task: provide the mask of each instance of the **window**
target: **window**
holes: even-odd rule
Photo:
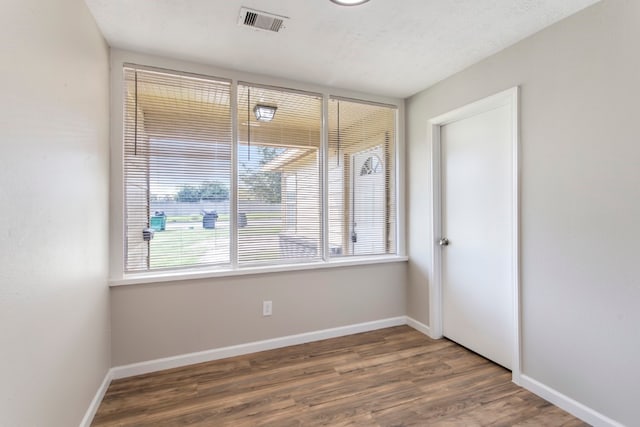
[[[140,69],[124,68],[125,91],[124,144],[125,229],[125,270],[131,272],[207,265],[226,264],[230,263],[229,202],[231,183],[231,146],[232,142],[230,98],[230,83],[226,82]]]
[[[329,191],[329,205],[328,209],[330,254],[335,256],[356,255],[375,255],[396,253],[395,224],[395,181],[394,165],[396,108],[332,98],[329,103],[329,151],[328,155]]]
[[[238,230],[238,264],[278,263],[321,258],[321,227],[320,154],[322,127],[322,98],[318,95],[240,84],[238,90],[238,212],[246,213],[248,226]],[[259,121],[254,110],[261,105],[276,107],[275,113],[270,121]],[[295,194],[290,193],[293,184]]]
[[[287,264],[302,261],[320,261],[334,257],[396,254],[395,221],[395,107],[332,98],[328,99],[327,134],[323,139],[323,95],[187,74],[127,65],[124,69],[124,245],[125,273],[211,266],[227,269],[258,265]]]

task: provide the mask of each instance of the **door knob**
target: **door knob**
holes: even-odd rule
[[[447,238],[441,238],[440,240],[439,238],[438,244],[441,246],[448,246],[450,242],[449,241]]]

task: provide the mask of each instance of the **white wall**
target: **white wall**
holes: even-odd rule
[[[82,0],[9,0],[2,3],[0,50],[0,140],[2,147],[0,163],[0,426],[78,426],[110,365],[107,271],[108,209],[108,49]]]
[[[113,366],[120,365],[291,335],[400,316],[405,312],[404,292],[406,279],[406,262],[268,274],[118,287],[112,288]],[[273,300],[273,316],[262,317],[262,300]]]
[[[434,237],[430,232],[430,142],[427,119],[512,86],[521,85],[522,201],[522,315],[523,373],[609,417],[627,425],[637,425],[640,414],[637,403],[640,392],[640,309],[639,249],[640,235],[640,148],[638,126],[640,94],[640,2],[633,0],[605,0],[410,98],[407,103],[409,255],[408,315],[428,324],[430,258]]]

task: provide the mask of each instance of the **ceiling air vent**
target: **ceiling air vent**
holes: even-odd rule
[[[240,25],[273,32],[279,32],[284,26],[284,22],[290,18],[265,12],[241,7],[238,23]]]

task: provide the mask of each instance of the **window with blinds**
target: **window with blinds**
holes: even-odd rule
[[[240,83],[238,87],[238,139],[237,162],[238,184],[237,198],[238,214],[244,221],[238,226],[237,245],[239,265],[266,263],[270,264],[322,258],[322,211],[320,153],[322,136],[322,99],[321,95],[269,88]]]
[[[124,71],[124,185],[125,201],[125,271],[133,272],[230,263],[230,220],[232,129],[230,98],[230,82],[195,76],[173,74],[146,69],[126,67]]]
[[[124,68],[124,130],[123,153],[124,205],[124,266],[127,273],[211,266],[229,269],[313,261],[346,256],[370,256],[397,253],[395,175],[396,107],[333,97],[328,98],[327,115],[323,118],[323,95],[189,74],[131,65]]]
[[[329,144],[328,151],[328,222],[329,256],[396,254],[395,155],[396,127],[396,107],[364,103],[336,98],[330,98],[328,109]]]

